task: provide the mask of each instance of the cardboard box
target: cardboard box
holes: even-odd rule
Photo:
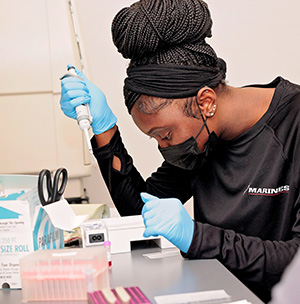
[[[40,203],[38,195],[37,186],[38,176],[22,175],[0,175],[0,273],[0,288],[13,288],[11,289],[21,288],[21,283],[19,261],[21,257],[23,257],[36,250],[64,248],[64,243],[63,230],[58,229],[53,226],[47,214],[43,209]],[[21,193],[20,197],[14,198],[14,193]]]

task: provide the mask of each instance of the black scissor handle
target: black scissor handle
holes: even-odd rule
[[[52,202],[53,193],[52,189],[51,174],[49,170],[45,169],[44,169],[39,173],[38,182],[38,193],[40,200],[41,204],[44,206]],[[47,188],[48,195],[47,199],[45,199],[44,190],[44,180],[46,177],[46,190]]]
[[[64,168],[59,168],[55,173],[54,177],[53,186],[53,191],[52,196],[53,202],[58,201],[60,200],[65,190],[67,184],[68,176],[67,170]]]

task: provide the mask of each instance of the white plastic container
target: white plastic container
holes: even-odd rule
[[[131,242],[145,240],[152,240],[157,243],[158,246],[163,249],[168,248],[174,248],[175,246],[170,242],[162,236],[153,237],[153,236],[147,238],[143,237],[143,232],[145,231],[145,227],[142,215],[136,215],[132,216],[116,217],[108,218],[104,218],[101,220],[107,228],[108,239],[111,243],[111,254],[129,252],[131,251]]]
[[[87,292],[91,290],[98,290],[109,287],[108,268],[107,254],[106,249],[102,246],[94,247],[70,249],[44,250],[40,250],[28,255],[20,260],[20,265],[22,288],[22,302],[26,303],[30,301],[40,301],[87,300]]]

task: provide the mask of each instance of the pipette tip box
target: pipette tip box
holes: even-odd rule
[[[71,249],[43,250],[45,251],[40,250],[28,255],[20,260],[20,264],[22,287],[22,302],[26,303],[30,301],[70,301],[87,300],[87,295],[89,291],[98,290],[105,288],[109,288],[107,253],[106,249],[102,246]]]

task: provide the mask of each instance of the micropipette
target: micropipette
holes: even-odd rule
[[[93,158],[93,152],[89,136],[89,134],[88,130],[90,129],[90,125],[92,122],[92,117],[90,111],[88,103],[77,106],[76,108],[75,108],[77,116],[77,121],[80,128],[84,133],[89,151]],[[67,70],[68,70],[68,73],[64,75],[61,79],[65,78],[66,77],[75,77],[80,78],[77,74],[74,67],[73,66],[69,66]]]

